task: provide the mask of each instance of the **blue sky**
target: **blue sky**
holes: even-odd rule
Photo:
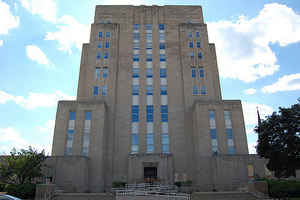
[[[255,0],[247,1],[235,0],[177,1],[118,0],[103,1],[93,0],[82,1],[66,0],[0,0],[0,103],[0,154],[7,153],[14,147],[19,148],[25,148],[30,145],[38,149],[45,149],[50,152],[51,148],[56,109],[58,100],[74,99],[76,95],[82,43],[89,41],[89,27],[93,20],[95,5],[100,4],[168,5],[173,4],[199,5],[203,7],[204,20],[208,25],[209,41],[216,44],[223,99],[242,99],[249,149],[253,154],[257,138],[252,129],[257,123],[256,107],[259,107],[262,116],[268,115],[277,110],[279,106],[286,107],[296,103],[300,93],[300,69],[299,65],[300,39],[300,2],[292,0],[279,1],[263,0]]]

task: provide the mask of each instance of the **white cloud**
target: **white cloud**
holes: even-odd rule
[[[57,40],[60,46],[59,45],[59,50],[65,51],[69,53],[70,55],[72,52],[72,47],[74,46],[79,49],[83,48],[82,47],[82,44],[89,41],[89,37],[90,27],[86,25],[80,24],[73,16],[67,15],[62,16],[58,21],[58,26],[57,24],[58,31],[54,32],[47,32],[47,34],[45,38],[45,40]]]
[[[252,88],[248,88],[250,89],[247,89],[243,91],[245,93],[243,94],[252,95],[256,93],[256,89]]]
[[[256,148],[255,148],[257,144],[258,143],[254,142],[252,143],[248,143],[249,154],[256,154]]]
[[[20,21],[18,16],[13,16],[11,12],[10,13],[10,9],[9,5],[4,2],[0,0],[0,35],[3,34],[8,34],[8,32],[10,29],[17,28],[19,25],[19,21]]]
[[[44,20],[49,21],[55,23],[56,21],[56,12],[57,14],[56,2],[53,0],[20,0],[23,7],[25,8],[34,15],[40,15]]]
[[[47,67],[53,67],[53,63],[52,65],[51,63],[44,52],[37,46],[35,45],[27,45],[26,48],[26,53],[28,58],[38,63],[38,64],[45,65]]]
[[[268,106],[269,105],[255,103],[247,102],[242,102],[243,112],[244,117],[246,126],[249,125],[256,125],[258,121],[257,114],[257,108],[258,108],[260,115],[261,119],[265,118],[267,115],[271,115],[273,112],[274,111],[272,107]]]
[[[3,44],[3,40],[0,40],[0,46],[4,45]]]
[[[265,86],[262,88],[262,92],[267,93],[273,93],[283,91],[289,91],[300,90],[300,73],[295,73],[297,74],[286,75],[278,79],[278,81],[270,85]]]
[[[16,150],[24,149],[28,149],[29,145],[30,146],[39,151],[41,151],[44,149],[46,154],[50,154],[51,150],[52,136],[48,137],[42,137],[42,139],[38,142],[30,141],[23,136],[19,131],[12,127],[7,127],[9,128],[0,128],[0,155],[6,155],[10,153],[13,148],[16,148]],[[41,137],[42,136],[38,137],[41,138]]]
[[[257,16],[251,19],[247,19],[245,16],[240,16],[237,21],[221,21],[208,23],[209,35],[211,39],[210,41],[216,43],[217,54],[220,72],[220,75],[225,78],[229,78],[238,79],[247,82],[251,82],[266,76],[271,75],[279,69],[279,65],[276,64],[277,60],[276,56],[270,47],[270,43],[277,43],[281,46],[285,46],[300,41],[300,16],[287,6],[276,3],[266,4]]]
[[[52,107],[56,106],[58,101],[61,100],[74,100],[75,98],[74,96],[70,96],[60,91],[56,91],[55,93],[36,93],[30,92],[28,97],[19,96],[15,96],[7,93],[3,91],[0,91],[0,103],[3,104],[7,102],[12,101],[28,110],[37,108],[48,107]]]

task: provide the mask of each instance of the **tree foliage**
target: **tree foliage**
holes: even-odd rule
[[[43,162],[46,158],[44,151],[40,152],[30,147],[28,150],[22,149],[17,152],[14,148],[9,156],[4,156],[0,158],[0,183],[17,185],[21,184],[32,183],[33,179],[42,176],[41,169],[42,171]]]
[[[296,176],[296,170],[300,169],[300,97],[298,103],[293,105],[289,108],[285,108],[279,107],[278,113],[275,112],[264,120],[261,121],[255,129],[258,134],[258,144],[256,148],[258,155],[269,160],[267,164],[268,169],[275,172],[275,176],[279,178],[284,177]]]

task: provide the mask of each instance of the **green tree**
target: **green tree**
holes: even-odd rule
[[[33,179],[38,177],[42,177],[42,170],[43,162],[46,158],[44,151],[40,152],[30,147],[28,150],[22,149],[17,152],[14,148],[11,152],[9,156],[5,156],[1,157],[0,164],[0,183],[17,185],[29,183],[32,183]]]
[[[279,107],[279,112],[275,112],[264,120],[260,121],[260,119],[257,127],[255,128],[255,132],[258,133],[258,144],[256,148],[258,155],[264,158],[268,159],[267,167],[270,171],[274,171],[276,177],[280,178],[285,177],[296,176],[296,170],[300,169],[300,97],[298,103],[293,105],[289,108],[285,108]]]

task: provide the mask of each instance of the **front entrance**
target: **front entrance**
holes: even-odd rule
[[[144,167],[144,178],[145,182],[152,183],[157,180],[157,167]]]

